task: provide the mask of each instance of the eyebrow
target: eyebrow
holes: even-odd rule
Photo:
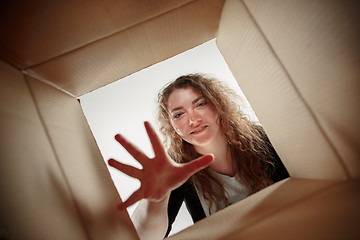
[[[205,97],[202,96],[200,96],[198,97],[192,101],[192,104],[194,104],[203,98]],[[176,107],[171,110],[170,113],[171,113],[178,110],[183,109],[183,108],[181,105],[180,107]]]

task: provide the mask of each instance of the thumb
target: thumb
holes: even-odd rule
[[[196,173],[197,172],[207,167],[212,163],[214,159],[214,155],[210,154],[209,155],[205,155],[194,160],[188,163],[187,163],[183,166],[183,170],[187,173],[189,177]]]

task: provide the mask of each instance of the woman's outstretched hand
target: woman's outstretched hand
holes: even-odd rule
[[[118,133],[114,138],[141,164],[143,168],[139,169],[119,162],[113,159],[108,160],[109,165],[115,168],[131,177],[138,179],[141,183],[140,188],[136,191],[124,202],[117,207],[122,210],[134,204],[141,199],[147,199],[151,201],[160,201],[164,199],[169,195],[171,191],[175,189],[181,185],[191,176],[202,169],[208,166],[213,162],[213,155],[206,155],[185,164],[180,164],[176,163],[168,157],[164,148],[159,138],[154,130],[148,122],[145,122],[144,124],[155,154],[155,158],[149,158],[140,150]]]

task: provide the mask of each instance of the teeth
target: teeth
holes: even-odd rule
[[[192,133],[196,133],[200,131],[206,127],[207,126],[204,126],[198,129],[193,131]]]

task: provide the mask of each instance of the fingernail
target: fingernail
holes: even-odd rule
[[[115,137],[115,138],[118,142],[121,138],[121,135],[120,134],[116,134]]]
[[[113,159],[108,159],[108,164],[111,165],[113,164],[111,163],[115,160]]]

